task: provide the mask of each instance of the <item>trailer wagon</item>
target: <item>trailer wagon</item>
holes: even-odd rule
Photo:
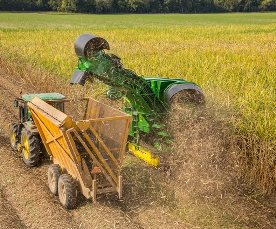
[[[131,120],[131,116],[121,111],[90,98],[86,99],[86,107],[83,119],[77,120],[39,98],[35,96],[27,105],[42,142],[53,163],[49,166],[48,173],[48,181],[49,187],[52,193],[59,196],[61,204],[66,208],[70,209],[75,207],[77,203],[77,193],[81,193],[87,198],[96,201],[96,194],[113,192],[117,193],[120,199],[122,196],[122,178],[120,174],[121,167],[124,157],[128,134]],[[28,147],[23,141],[21,148]]]

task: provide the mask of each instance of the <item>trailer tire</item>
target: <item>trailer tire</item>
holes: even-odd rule
[[[64,208],[69,209],[73,209],[76,207],[77,201],[77,191],[76,187],[75,182],[71,176],[67,174],[64,174],[60,176],[58,182],[58,189],[59,199]]]
[[[18,146],[20,142],[20,126],[17,124],[13,124],[11,125],[10,126],[10,143],[13,150],[18,150]]]
[[[51,192],[52,193],[55,195],[58,195],[58,180],[62,172],[62,171],[59,165],[55,164],[51,164],[48,169],[48,185]]]
[[[23,129],[21,135],[22,155],[24,163],[29,167],[32,167],[37,166],[40,161],[41,153],[40,140],[37,134],[31,132],[26,129]]]

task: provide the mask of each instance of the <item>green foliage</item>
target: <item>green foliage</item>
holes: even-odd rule
[[[60,5],[59,10],[65,12],[76,12],[77,10],[77,1],[75,0],[61,0],[61,4]]]
[[[111,0],[95,0],[96,12],[99,13],[105,13],[112,12],[112,5],[113,1]]]
[[[61,0],[49,0],[48,5],[49,3],[50,8],[55,11],[59,10],[61,5]]]
[[[28,11],[35,10],[49,10],[48,0],[0,0],[0,10],[24,10]]]
[[[95,12],[96,8],[96,5],[95,0],[78,0],[77,6],[78,12],[89,13]]]
[[[149,5],[149,0],[126,0],[126,4],[128,8],[128,12],[140,12],[138,13],[146,12],[149,10],[147,9]]]
[[[233,12],[247,12],[260,10],[265,11],[267,10],[272,11],[276,11],[276,0],[0,0],[0,10],[48,10],[68,12],[108,13],[118,13],[122,12],[127,13],[160,13],[164,12],[185,13],[216,12],[222,11]]]
[[[37,6],[39,9],[48,10],[50,9],[49,4],[49,0],[37,0]]]
[[[259,8],[264,11],[276,11],[276,0],[261,0],[261,2]]]
[[[232,12],[238,12],[236,11],[243,12],[249,12],[261,10],[266,11],[275,11],[276,9],[276,0],[214,0],[214,4],[217,8],[217,10],[227,11]]]

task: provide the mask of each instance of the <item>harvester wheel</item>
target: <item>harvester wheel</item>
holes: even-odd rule
[[[48,185],[50,190],[54,195],[58,195],[58,180],[62,172],[60,166],[56,164],[53,164],[49,166],[48,171]]]
[[[40,153],[41,155],[40,148],[40,141],[37,135],[25,129],[23,129],[21,135],[22,154],[23,160],[26,165],[30,167],[32,167],[37,166],[40,160]]]
[[[20,128],[18,124],[12,124],[10,127],[10,143],[13,150],[17,150],[18,149],[18,145],[20,142]]]
[[[77,191],[75,183],[73,179],[70,175],[66,174],[64,174],[60,176],[58,182],[58,189],[59,199],[62,205],[67,209],[73,209],[76,207],[77,201]]]

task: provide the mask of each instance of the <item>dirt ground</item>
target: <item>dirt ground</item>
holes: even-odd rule
[[[50,162],[46,159],[42,161],[42,165],[36,168],[27,168],[24,164],[19,153],[11,150],[8,135],[8,124],[17,119],[17,111],[12,105],[14,98],[23,93],[55,91],[63,93],[72,97],[79,97],[89,94],[87,87],[69,87],[65,80],[57,80],[52,76],[38,69],[34,70],[30,67],[21,67],[14,68],[0,58],[0,125],[1,129],[0,138],[0,228],[117,228],[232,228],[272,228],[276,225],[275,202],[274,197],[262,202],[247,196],[242,190],[238,191],[237,180],[233,179],[232,163],[225,168],[226,162],[220,157],[228,152],[223,151],[230,148],[219,142],[208,147],[197,147],[211,141],[217,142],[216,135],[208,132],[209,138],[201,137],[192,143],[184,145],[184,138],[186,142],[195,138],[195,135],[185,135],[181,130],[174,132],[176,139],[181,138],[181,145],[174,144],[174,149],[178,152],[199,152],[193,155],[185,154],[181,156],[177,155],[173,156],[174,160],[165,157],[169,166],[162,166],[157,170],[149,168],[130,156],[126,158],[127,163],[122,172],[125,182],[124,192],[125,196],[122,201],[117,200],[116,196],[100,196],[96,204],[79,197],[79,208],[69,211],[64,210],[59,203],[58,198],[51,195],[47,185],[47,169]],[[205,132],[212,127],[208,124],[201,131]],[[206,153],[204,157],[200,156],[200,152]],[[176,117],[175,122],[179,122],[179,117]],[[191,126],[186,129],[192,131]],[[204,123],[204,119],[198,122]]]

